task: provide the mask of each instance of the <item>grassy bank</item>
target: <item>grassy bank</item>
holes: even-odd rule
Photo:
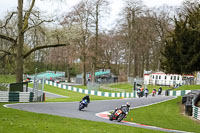
[[[0,75],[0,83],[14,83],[16,80],[14,75]]]
[[[46,101],[49,102],[68,102],[75,101],[79,101],[87,94],[83,94],[81,93],[75,92],[68,90],[63,89],[49,85],[45,84],[44,89],[45,91],[50,92],[55,94],[64,95],[62,96],[67,96],[67,98],[57,98],[51,99],[53,98],[48,99],[47,97]],[[105,100],[116,99],[120,99],[118,98],[106,97],[98,96],[90,95],[90,99],[93,100]],[[31,87],[33,87],[33,85],[31,84],[28,85]]]
[[[112,88],[117,88],[125,90],[127,92],[132,92],[133,90],[133,85],[128,83],[119,83],[115,84],[112,84],[108,86]],[[147,85],[147,87],[149,90],[149,92],[153,92],[151,91],[155,88],[157,91],[160,86]],[[162,86],[162,89],[165,90],[170,89],[170,87],[166,86]]]
[[[110,90],[100,87],[102,88],[100,88],[96,91],[109,92],[119,92],[121,91],[114,90]],[[73,86],[73,87],[85,89],[88,89],[87,86],[81,85],[77,85]]]
[[[200,90],[200,85],[185,85],[181,86],[173,90]]]
[[[23,111],[13,109],[5,108],[3,107],[3,103],[0,103],[0,132],[3,133],[160,133],[160,131],[149,130],[145,129],[126,126],[114,124],[109,124],[101,122],[97,122],[85,120],[62,117],[44,114],[41,114]]]
[[[99,90],[99,91],[108,92],[133,92],[133,85],[128,83],[117,83],[113,84],[110,84],[106,85],[105,89],[104,87],[103,89],[104,86],[102,86]],[[181,86],[178,88],[172,90],[200,90],[200,85],[184,85],[182,86]],[[157,90],[158,90],[160,86],[147,85],[147,89],[148,87],[150,94],[154,88]],[[162,86],[162,89],[165,90],[172,89],[172,87],[166,86]],[[87,89],[87,86],[83,86],[82,85],[78,86],[74,86],[80,88]],[[110,90],[111,89],[106,89],[107,87],[110,88],[112,89]]]
[[[193,132],[200,133],[200,124],[181,114],[180,104],[181,102],[181,97],[179,97],[179,98],[162,103],[136,109],[131,110],[126,120],[129,121],[138,123],[143,124],[155,126],[165,128],[180,130]]]

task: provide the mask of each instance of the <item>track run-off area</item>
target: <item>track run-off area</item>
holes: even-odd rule
[[[108,123],[119,124],[137,127],[155,130],[157,130],[169,132],[184,133],[188,133],[188,132],[162,128],[158,127],[150,126],[137,123],[135,123],[124,121],[121,122],[111,121],[108,120],[108,116],[109,112],[113,110],[117,107],[119,107],[123,104],[126,104],[126,102],[129,102],[131,106],[131,109],[147,106],[170,100],[175,98],[177,97],[165,96],[155,96],[157,97],[139,98],[131,98],[123,99],[107,100],[103,100],[91,101],[91,102],[88,106],[88,107],[81,111],[78,110],[79,102],[56,102],[36,103],[25,103],[9,104],[3,105],[8,108],[12,108],[21,110],[26,111],[40,113],[55,115],[60,116],[75,118],[83,119],[87,120],[104,122]]]

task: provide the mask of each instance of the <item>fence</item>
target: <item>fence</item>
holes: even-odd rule
[[[96,83],[88,82],[87,86],[88,90],[97,90],[95,91],[99,90],[100,86],[100,84]]]
[[[37,101],[43,101],[44,99],[44,93],[43,95],[44,87],[44,78],[39,78],[36,76],[34,77],[33,86],[33,90],[32,91],[35,95],[34,94],[34,99],[32,100]]]
[[[133,84],[133,86],[135,81],[137,84],[139,84],[143,85],[144,83],[144,79],[142,78],[138,78],[128,77],[128,83]]]

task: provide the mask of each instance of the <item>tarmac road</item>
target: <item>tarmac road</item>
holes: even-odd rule
[[[132,108],[136,108],[138,107],[156,103],[168,100],[175,98],[176,97],[172,97],[168,96],[169,97],[161,96],[154,96],[156,97],[152,97],[144,98],[146,97],[140,98],[133,98],[123,99],[111,100],[91,101],[87,108],[86,108],[82,111],[78,111],[79,102],[56,102],[52,103],[48,102],[49,103],[25,103],[11,104],[7,104],[6,107],[11,108],[28,111],[32,112],[49,114],[67,117],[84,119],[86,120],[99,121],[108,123],[112,123],[126,125],[151,129],[158,130],[160,130],[168,132],[183,132],[181,131],[169,130],[167,129],[151,127],[138,125],[137,124],[133,124],[121,122],[117,122],[109,121],[108,119],[104,119],[97,116],[95,115],[98,113],[106,111],[113,110],[117,107],[119,107],[123,104],[126,104],[126,101],[130,103]]]

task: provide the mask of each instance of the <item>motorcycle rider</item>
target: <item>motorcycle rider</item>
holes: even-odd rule
[[[141,93],[142,93],[140,88],[138,88],[137,93],[138,97],[140,98],[141,97]]]
[[[158,90],[158,95],[161,95],[162,91],[162,87],[160,85],[160,88]]]
[[[144,91],[145,97],[147,97],[149,92],[148,88],[147,87]]]
[[[154,88],[152,92],[152,96],[155,96],[156,94],[156,89]]]
[[[130,105],[127,101],[126,105],[122,105],[120,108],[117,108],[116,107],[115,112],[119,109],[123,110],[124,107],[126,111],[127,112],[122,112],[125,113],[127,115],[130,110],[129,107],[130,109]]]
[[[89,95],[86,95],[86,96],[82,98],[82,101],[86,100],[87,101],[86,108],[87,106],[90,102],[90,100]],[[80,100],[80,102],[81,102],[81,101]]]

